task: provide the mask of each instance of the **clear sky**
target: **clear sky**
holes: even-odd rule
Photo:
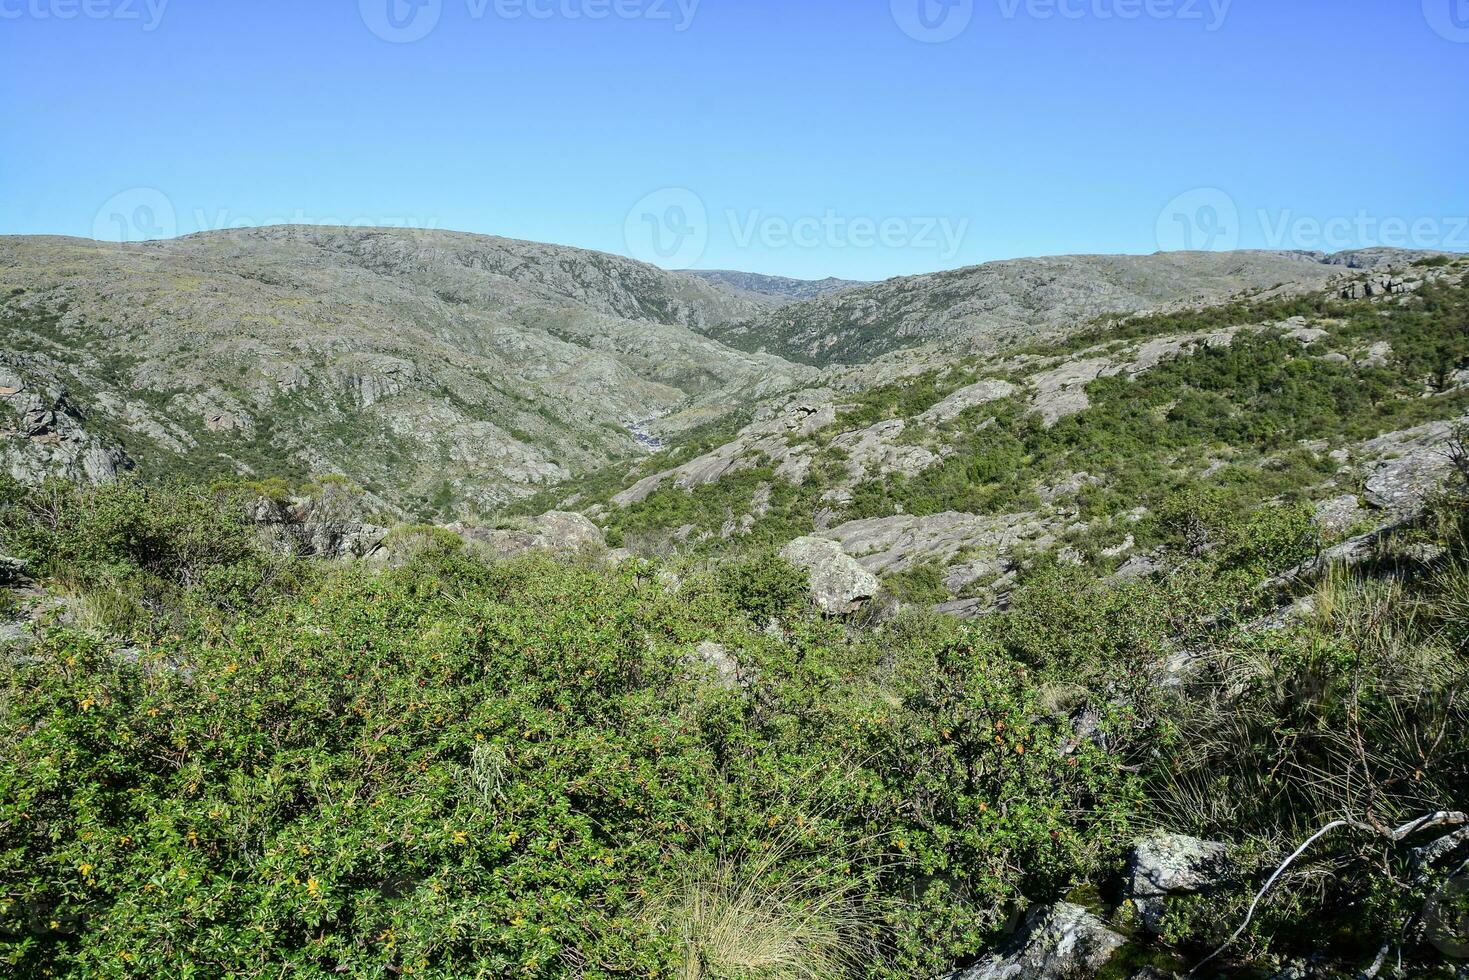
[[[497,234],[629,254],[665,265],[873,279],[1024,255],[1192,247],[1298,247],[1331,250],[1379,243],[1469,250],[1469,0],[0,0],[0,233],[48,233],[132,239],[279,221],[423,226]]]

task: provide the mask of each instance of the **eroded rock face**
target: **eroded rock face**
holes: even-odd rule
[[[744,428],[734,440],[678,467],[647,477],[611,499],[617,506],[626,507],[643,501],[667,482],[687,491],[717,481],[725,476],[754,467],[767,459],[775,464],[777,475],[796,483],[803,481],[810,467],[809,449],[803,446],[791,447],[790,442],[832,424],[836,417],[836,409],[831,392],[819,390],[806,392],[787,400],[763,406],[752,423]]]
[[[783,557],[809,573],[812,601],[826,615],[847,615],[858,612],[878,594],[881,586],[877,578],[846,553],[839,544],[826,538],[804,537],[790,542],[781,553]]]
[[[1410,512],[1421,507],[1426,497],[1441,488],[1454,472],[1452,446],[1456,423],[1439,422],[1385,435],[1364,444],[1363,455],[1381,460],[1366,482],[1366,499],[1371,504],[1395,514]]]
[[[120,470],[130,469],[133,463],[122,449],[99,438],[87,430],[82,412],[70,402],[62,389],[35,371],[23,377],[19,365],[0,363],[0,466],[21,483],[37,484],[51,476],[95,484],[112,482]]]
[[[1140,914],[1144,927],[1153,933],[1160,931],[1168,897],[1197,893],[1217,886],[1228,873],[1228,849],[1226,845],[1175,834],[1161,834],[1139,842],[1134,848],[1129,861],[1128,894]]]
[[[847,522],[829,531],[828,536],[838,542],[844,552],[853,556],[868,570],[877,574],[901,572],[929,559],[949,563],[962,551],[972,551],[997,558],[1002,557],[1021,542],[1044,542],[1052,528],[1052,523],[1031,514],[988,516],[952,512],[922,517],[904,515]]]
[[[582,514],[563,512],[551,512],[519,523],[519,526],[492,528],[475,527],[459,523],[449,525],[447,529],[456,533],[476,546],[489,551],[494,557],[505,558],[536,551],[571,553],[590,548],[601,550],[606,548],[605,538],[599,528]]]
[[[969,409],[1008,397],[1015,391],[1015,386],[1002,380],[985,380],[957,390],[919,416],[919,421],[932,424],[949,420],[957,417]]]
[[[1316,506],[1314,517],[1316,524],[1330,536],[1340,536],[1350,530],[1357,522],[1363,514],[1363,509],[1359,500],[1354,494],[1346,494],[1323,501]]]
[[[389,529],[356,520],[335,501],[324,498],[293,498],[286,500],[259,498],[250,505],[249,516],[274,543],[302,556],[342,560],[368,558],[380,553]]]
[[[695,647],[694,654],[696,661],[712,670],[715,681],[718,685],[727,689],[740,686],[740,666],[724,645],[711,641],[703,641]]]
[[[1028,917],[1024,928],[996,954],[970,968],[951,974],[948,980],[1082,980],[1096,976],[1127,941],[1123,936],[1109,929],[1105,923],[1079,906],[1062,902],[1033,911]]]

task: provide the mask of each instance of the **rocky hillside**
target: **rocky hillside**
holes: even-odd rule
[[[1399,517],[1451,471],[1447,447],[1469,409],[1469,262],[1361,272],[1323,292],[1176,313],[1119,318],[1061,340],[1014,346],[995,358],[906,354],[906,370],[886,378],[870,366],[824,372],[821,385],[768,398],[741,425],[674,443],[667,452],[536,501],[584,509],[626,547],[657,553],[675,547],[717,554],[818,537],[827,566],[854,569],[832,608],[895,600],[968,616],[998,608],[1037,559],[1090,566],[1123,578],[1148,574],[1161,520],[1184,496],[1209,497],[1225,510],[1247,512],[1274,500],[1314,509],[1327,541],[1340,541]]]
[[[724,270],[692,270],[688,274],[707,282],[722,286],[763,305],[784,305],[841,292],[867,285],[861,282],[831,278],[811,281]]]
[[[667,431],[678,431],[677,410],[694,394],[736,403],[750,393],[780,389],[810,373],[774,357],[736,352],[695,331],[756,311],[757,305],[725,289],[609,255],[486,237],[433,232],[284,227],[193,236],[173,241],[121,246],[64,238],[0,238],[0,396],[18,420],[4,443],[8,470],[28,479],[52,472],[97,479],[134,464],[145,475],[299,477],[325,473],[348,475],[396,512],[432,514],[453,509],[487,511],[540,486],[642,451],[630,426],[660,416]]]
[[[1330,257],[1317,253],[1279,252],[1206,252],[1127,256],[1066,256],[1006,261],[922,276],[902,278],[829,295],[714,328],[710,335],[746,350],[765,350],[812,364],[854,364],[894,350],[938,342],[953,342],[958,348],[992,350],[1016,339],[1063,330],[1102,314],[1142,312],[1220,303],[1241,296],[1319,288],[1353,265],[1353,252]],[[1375,263],[1391,255],[1380,250],[1365,258]]]

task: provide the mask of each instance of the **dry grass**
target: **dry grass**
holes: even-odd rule
[[[680,980],[837,980],[855,975],[872,950],[876,920],[856,893],[856,883],[833,884],[799,862],[794,870],[783,867],[784,856],[778,852],[750,861],[723,860],[711,868],[689,868],[671,894],[649,906],[651,915],[662,930],[677,941],[682,957]]]

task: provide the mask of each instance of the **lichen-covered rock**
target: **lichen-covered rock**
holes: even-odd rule
[[[995,954],[969,968],[952,974],[947,980],[1080,980],[1096,976],[1126,941],[1124,937],[1108,928],[1105,923],[1079,906],[1062,902],[1034,911],[1028,916],[1023,930]]]
[[[803,537],[790,542],[781,553],[784,558],[809,573],[812,601],[826,615],[848,615],[859,611],[880,592],[879,580],[844,551],[840,545],[830,539],[814,537]]]
[[[7,586],[23,578],[27,570],[27,563],[20,559],[0,554],[0,586]]]
[[[482,550],[487,550],[493,557],[506,558],[534,551],[570,553],[588,549],[603,550],[606,546],[605,538],[599,528],[582,514],[553,511],[536,517],[516,522],[511,526],[487,528],[458,523],[449,525],[447,529],[456,533]]]
[[[1314,517],[1316,524],[1330,536],[1339,536],[1346,533],[1354,527],[1363,514],[1363,507],[1355,494],[1347,494],[1323,501],[1316,506]]]
[[[1197,893],[1216,887],[1229,871],[1228,849],[1226,845],[1177,834],[1160,834],[1135,844],[1129,862],[1128,896],[1136,907],[1145,928],[1155,933],[1161,928],[1167,900],[1171,896]]]
[[[1366,481],[1366,499],[1373,505],[1398,515],[1419,510],[1428,496],[1441,488],[1454,472],[1451,444],[1456,427],[1456,423],[1438,422],[1382,436],[1363,444],[1363,455],[1381,460]]]
[[[720,687],[733,688],[740,685],[740,666],[724,645],[711,641],[703,641],[695,647],[694,654],[697,661],[712,670],[715,681]]]

